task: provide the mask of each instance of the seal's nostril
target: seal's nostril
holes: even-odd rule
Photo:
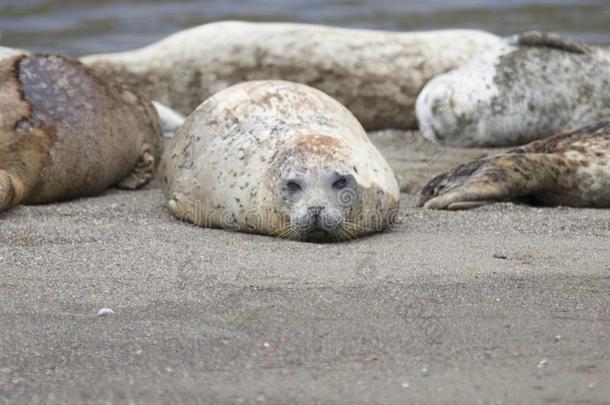
[[[312,215],[316,217],[319,216],[321,212],[324,208],[323,206],[312,206],[308,208],[308,210],[310,213]]]

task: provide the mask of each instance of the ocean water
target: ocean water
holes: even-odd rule
[[[600,43],[610,44],[610,0],[405,0],[258,0],[129,0],[0,0],[0,45],[20,47],[40,52],[53,52],[75,55],[126,50],[146,45],[176,31],[207,22],[231,19],[254,21],[284,21],[318,23],[340,26],[395,30],[426,30],[446,28],[477,28],[503,35],[507,35],[534,29],[557,32],[574,38]]]

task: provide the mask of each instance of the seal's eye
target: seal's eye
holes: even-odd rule
[[[333,183],[332,186],[335,189],[342,189],[346,187],[348,182],[347,183],[347,179],[345,177],[341,177],[343,178],[340,178]]]
[[[294,181],[289,181],[286,183],[286,187],[289,192],[294,193],[299,191],[302,189],[301,185]]]

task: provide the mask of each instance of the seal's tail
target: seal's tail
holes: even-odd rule
[[[578,41],[563,37],[555,33],[542,32],[538,31],[531,31],[516,35],[509,38],[509,43],[512,45],[538,47],[544,47],[557,49],[579,54],[590,53],[593,48],[588,44],[584,42]]]

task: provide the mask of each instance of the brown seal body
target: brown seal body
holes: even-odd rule
[[[58,56],[24,54],[0,60],[0,211],[22,204],[38,204],[98,194],[112,185],[133,189],[145,184],[152,176],[161,152],[161,130],[159,120],[152,105],[120,87],[105,83],[81,63]]]
[[[562,205],[578,207],[610,208],[610,121],[605,121],[574,131],[566,132],[513,149],[504,154],[471,162],[460,166],[449,172],[439,175],[426,185],[421,192],[420,204],[427,208],[444,209],[460,209],[476,207],[491,202],[527,198],[546,205]]]

